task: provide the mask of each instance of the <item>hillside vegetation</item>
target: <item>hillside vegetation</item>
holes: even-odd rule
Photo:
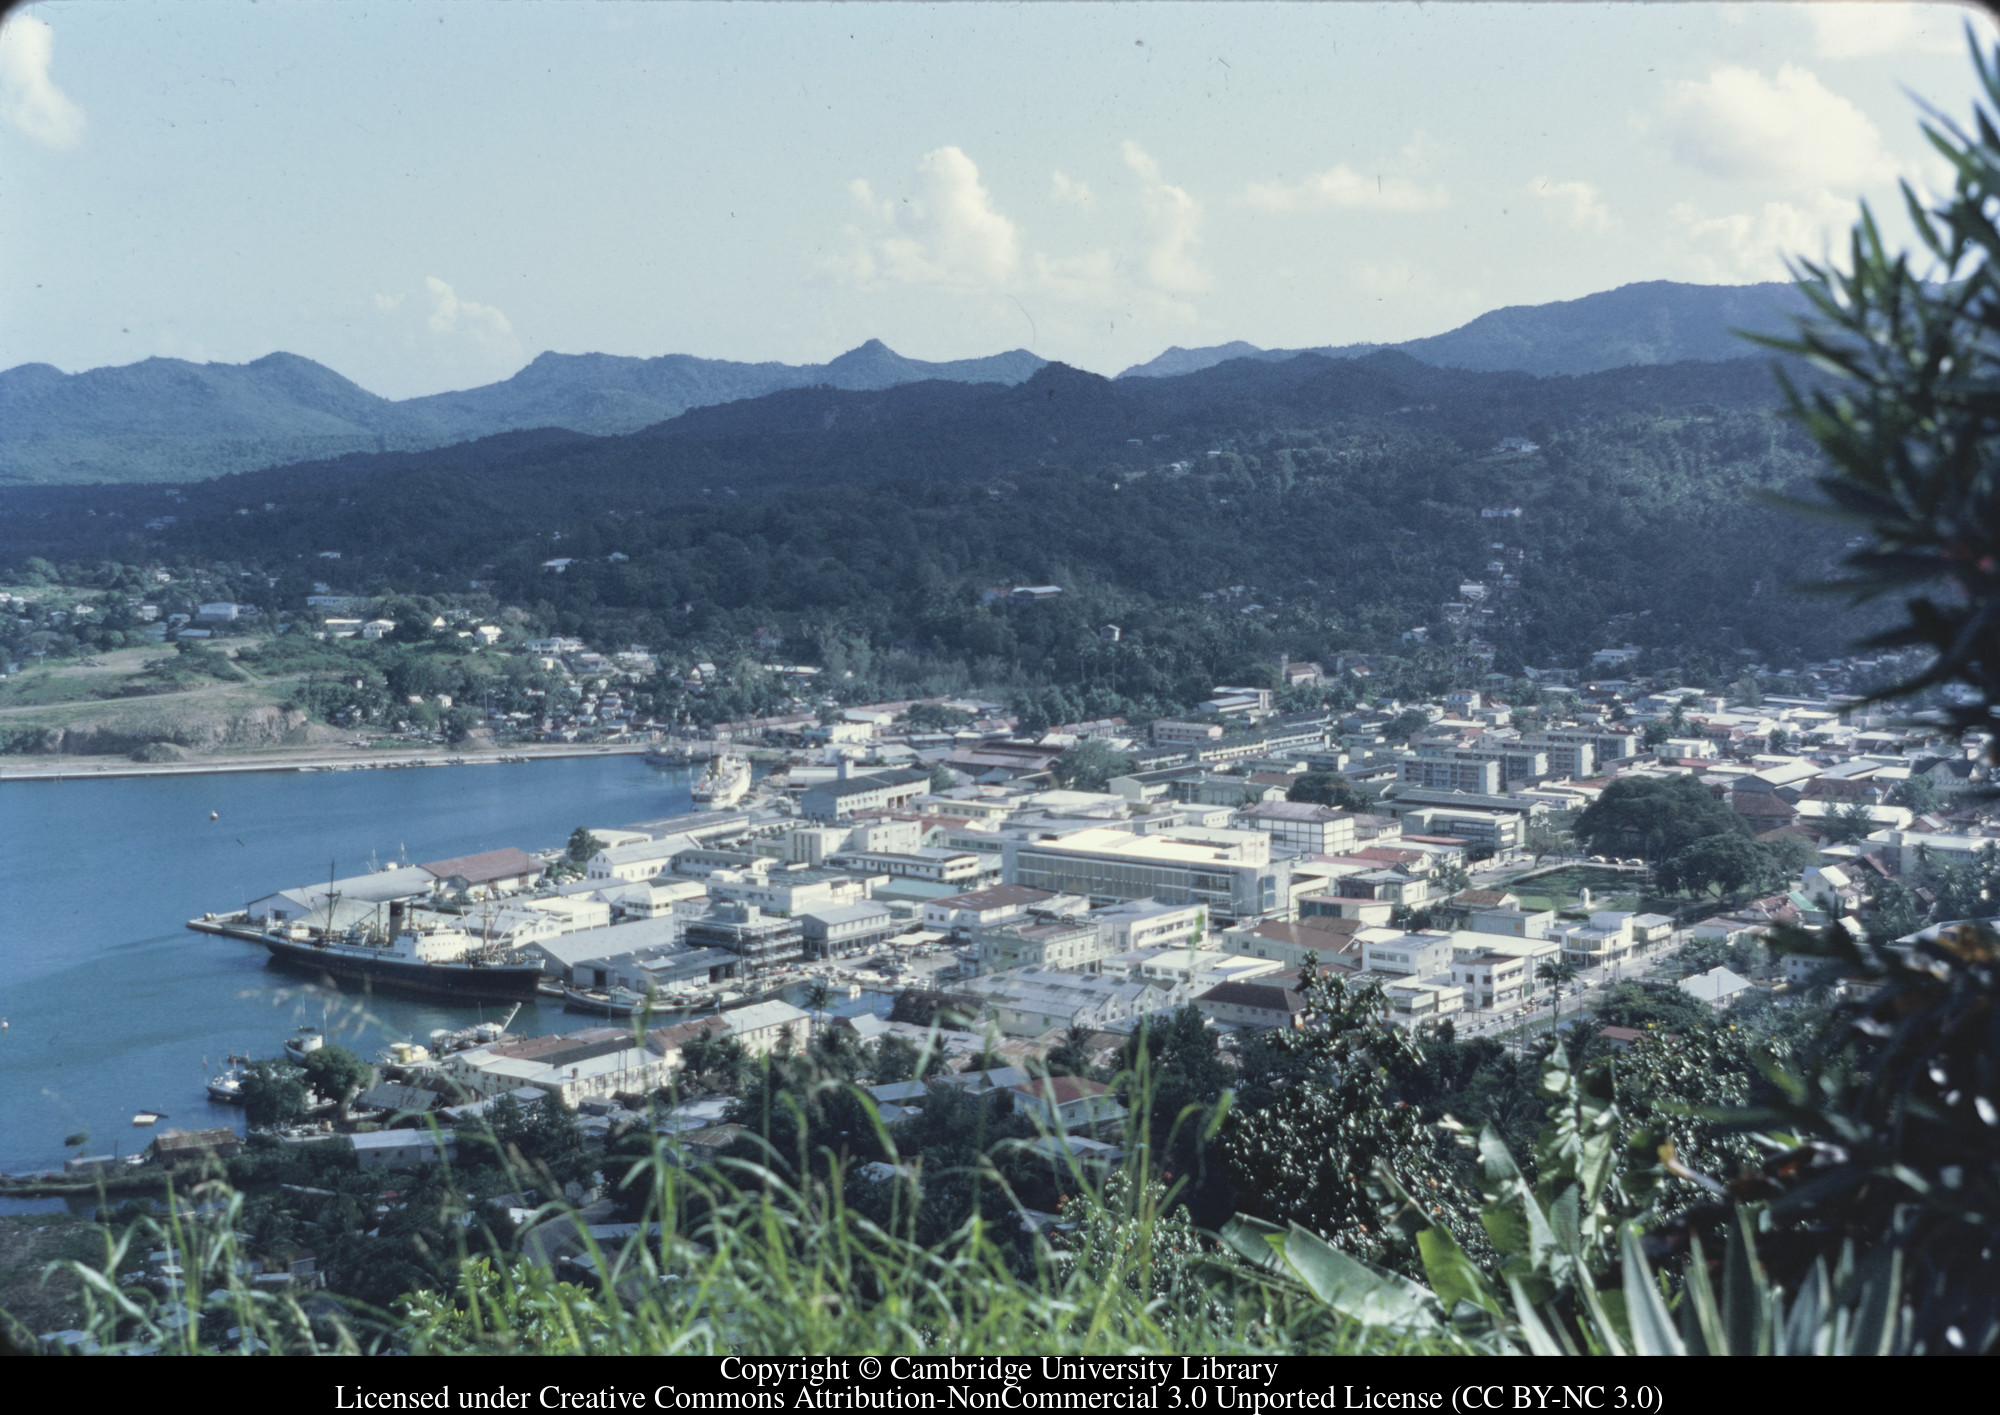
[[[294,612],[317,578],[357,591],[461,591],[475,579],[552,631],[722,655],[751,643],[892,689],[1064,681],[1137,703],[1198,701],[1215,681],[1241,681],[1281,653],[1322,662],[1342,652],[1440,655],[1463,666],[1490,647],[1492,668],[1579,664],[1604,644],[1629,639],[1725,682],[1749,659],[1783,662],[1833,653],[1861,627],[1786,589],[1825,575],[1840,544],[1824,530],[1760,505],[1756,491],[1802,488],[1824,464],[1798,429],[1767,410],[1777,397],[1766,362],[1692,363],[1565,378],[1460,372],[1385,353],[1355,360],[1238,361],[1180,378],[1110,380],[1052,365],[1017,387],[924,383],[873,393],[802,389],[694,412],[629,437],[524,432],[432,452],[366,456],[252,473],[166,492],[142,488],[21,489],[0,494],[0,559],[240,565],[250,600]],[[1485,613],[1455,627],[1442,616],[1467,580],[1491,585]],[[1057,602],[1023,607],[987,601],[1013,584],[1060,585]]]

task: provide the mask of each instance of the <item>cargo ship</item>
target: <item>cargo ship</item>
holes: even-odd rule
[[[233,938],[263,946],[276,964],[338,984],[462,1000],[534,1000],[542,966],[455,927],[415,927],[406,925],[401,904],[391,904],[389,929],[381,933],[359,926],[337,933],[300,923],[259,926],[241,915],[188,920],[188,929]]]

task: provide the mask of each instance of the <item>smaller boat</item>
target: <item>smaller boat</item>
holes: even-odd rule
[[[631,1017],[650,1011],[662,1010],[650,996],[620,986],[599,990],[585,990],[565,986],[564,991],[567,1008],[593,1012],[609,1016]]]
[[[227,1069],[206,1081],[206,1089],[210,1099],[218,1103],[237,1105],[244,1104],[243,1087],[244,1080],[243,1065],[249,1058],[230,1056],[227,1060]]]
[[[159,1120],[167,1118],[167,1113],[146,1110],[142,1110],[134,1115],[131,1123],[136,1127],[147,1127],[156,1124]]]
[[[393,1074],[416,1070],[427,1070],[435,1066],[436,1062],[430,1050],[424,1045],[412,1042],[399,1041],[390,1044],[385,1050],[378,1054],[377,1062]]]
[[[303,1024],[292,1037],[287,1038],[282,1048],[286,1058],[297,1064],[303,1064],[309,1054],[320,1049],[326,1042],[321,1028]]]

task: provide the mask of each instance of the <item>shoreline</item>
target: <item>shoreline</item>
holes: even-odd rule
[[[0,784],[18,781],[54,781],[232,773],[378,769],[514,764],[537,760],[590,756],[641,755],[657,749],[654,744],[536,744],[471,750],[427,749],[406,751],[349,749],[346,753],[330,753],[323,749],[306,749],[293,754],[239,754],[168,763],[140,763],[121,757],[0,758]]]

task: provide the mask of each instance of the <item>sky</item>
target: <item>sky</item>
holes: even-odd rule
[[[872,337],[915,359],[963,359],[1018,348],[1108,374],[1177,346],[1244,340],[1270,348],[1401,340],[1442,332],[1487,311],[1661,279],[1733,284],[1785,278],[1787,256],[1836,254],[1865,198],[1904,240],[1897,180],[1937,192],[1949,171],[1920,135],[1921,104],[1966,122],[1979,89],[1963,27],[1994,41],[1990,21],[1961,6],[1904,4],[1133,4],[259,3],[42,2],[0,19],[0,369],[38,361],[72,372],[156,356],[237,363],[286,349],[395,399],[495,381],[547,350],[819,363]]]

